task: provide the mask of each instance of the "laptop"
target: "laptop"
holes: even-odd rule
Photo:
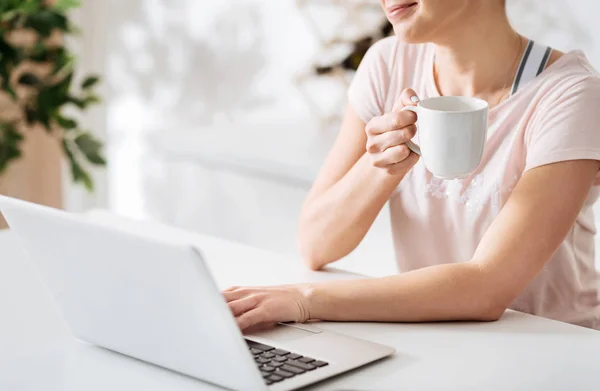
[[[91,221],[83,216],[0,196],[0,210],[38,270],[75,337],[101,347],[196,378],[227,389],[255,391],[272,390],[280,391],[297,389],[359,367],[393,354],[394,348],[325,330],[308,324],[281,324],[272,329],[253,334],[243,335],[208,270],[200,250],[194,246],[160,240]]]

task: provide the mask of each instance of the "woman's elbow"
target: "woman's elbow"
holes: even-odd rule
[[[300,236],[298,242],[299,252],[306,266],[313,271],[317,271],[321,269],[326,265],[331,262],[328,258],[324,250],[318,246],[312,241],[307,239]]]
[[[322,260],[317,259],[304,257],[304,263],[310,270],[315,271],[320,271],[327,263],[320,261]]]
[[[326,243],[323,243],[323,237],[319,238],[319,234],[315,234],[316,228],[312,222],[305,217],[307,216],[301,216],[298,229],[297,246],[299,253],[303,260],[305,265],[310,269],[315,271],[319,270],[331,261],[328,259],[327,252],[327,247]]]
[[[340,249],[329,237],[329,239],[315,235],[309,230],[304,231],[301,229],[298,236],[298,247],[299,253],[303,260],[305,265],[310,269],[316,271],[320,270],[328,264],[338,260],[345,255],[339,251]]]
[[[499,283],[479,262],[468,262],[460,264],[455,264],[463,271],[462,275],[466,278],[460,301],[468,306],[463,307],[466,311],[465,315],[473,321],[490,322],[499,320],[515,298],[513,290],[509,287]]]
[[[485,322],[494,322],[500,319],[506,310],[506,308],[502,306],[493,306],[483,310],[479,312],[475,320]]]
[[[477,307],[475,316],[477,321],[489,322],[493,322],[499,320],[502,316],[508,307],[506,304],[507,301],[497,295],[493,294],[489,294],[487,300],[483,300]],[[483,297],[487,296],[484,293],[482,296]]]

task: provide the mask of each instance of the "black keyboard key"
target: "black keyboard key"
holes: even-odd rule
[[[306,371],[310,371],[316,369],[316,366],[302,362],[298,360],[289,360],[285,363],[288,365],[291,365],[302,369]]]
[[[265,352],[268,351],[274,350],[275,348],[270,346],[255,342],[254,341],[246,340],[247,345],[251,348],[254,348]]]
[[[265,365],[260,368],[261,372],[271,372],[275,371],[275,367],[269,365]]]
[[[327,362],[316,360],[310,357],[304,357],[300,354],[294,353],[257,342],[246,340],[248,346],[250,351],[253,355],[262,376],[266,384],[270,385],[305,373],[329,365]]]
[[[281,367],[281,370],[283,370],[296,374],[302,374],[306,372],[305,370],[291,365],[286,364]]]
[[[295,374],[291,372],[286,371],[281,369],[279,369],[274,373],[278,376],[285,378],[290,378],[294,376],[295,376]]]

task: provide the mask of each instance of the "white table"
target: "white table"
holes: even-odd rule
[[[321,327],[393,346],[397,349],[397,356],[317,385],[314,390],[358,389],[371,390],[600,390],[600,332],[510,311],[499,322],[489,323],[375,324],[345,323],[321,323]],[[0,391],[148,390],[211,390],[215,388],[196,380],[76,341],[72,337],[26,257],[19,248],[12,233],[2,232],[0,239]],[[247,284],[268,284],[358,277],[341,271],[312,272],[268,252],[213,238],[148,224],[126,223],[130,229],[142,230],[148,234],[171,238],[175,241],[193,242],[202,248],[220,286]],[[104,223],[115,224],[115,217],[102,213],[94,213],[94,218]]]

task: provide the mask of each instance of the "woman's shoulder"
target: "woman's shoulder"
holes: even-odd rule
[[[392,36],[380,40],[371,46],[362,61],[353,79],[348,91],[349,101],[354,109],[365,123],[375,116],[380,115],[386,112],[391,101],[389,97],[395,97],[404,86],[412,86],[415,74],[426,67],[418,66],[427,50],[427,45],[419,45],[407,44]]]
[[[564,54],[546,69],[541,75],[541,88],[546,88],[548,96],[552,96],[563,95],[572,92],[585,93],[585,95],[592,94],[600,100],[600,74],[589,61],[583,51],[575,50]]]
[[[420,60],[421,62],[430,45],[426,44],[410,44],[400,41],[396,36],[391,36],[382,39],[373,44],[365,57],[364,61],[385,66],[386,69],[391,72],[400,66],[408,66],[412,69]]]
[[[588,76],[600,76],[600,75],[590,62],[585,54],[582,50],[576,50],[563,54],[553,65],[557,66],[558,70],[568,69],[569,71],[573,71],[581,75]]]
[[[600,75],[589,62],[582,51],[573,51],[563,55],[538,76],[538,80],[515,103],[522,103],[529,117],[526,133],[526,140],[534,140],[537,133],[539,140],[543,136],[546,140],[559,140],[560,144],[573,150],[578,148],[584,150],[589,149],[600,150],[600,133],[596,130],[600,124]],[[565,142],[564,137],[571,138],[574,142]]]

